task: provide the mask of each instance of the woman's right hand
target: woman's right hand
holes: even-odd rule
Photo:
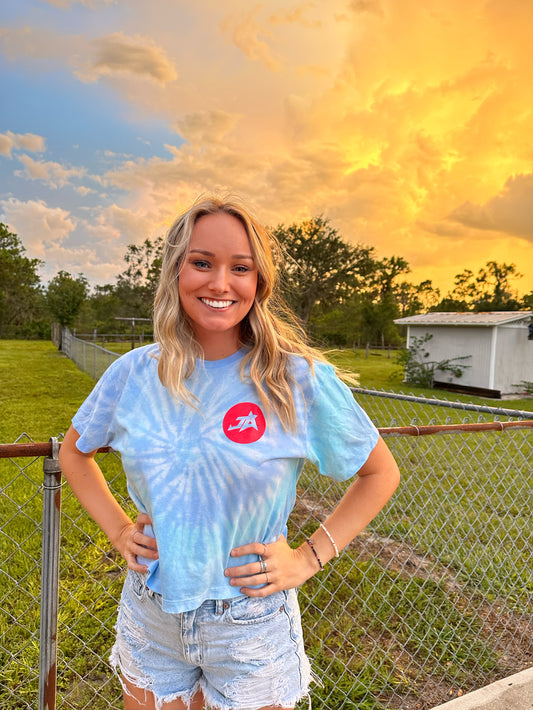
[[[139,564],[137,560],[137,555],[154,560],[158,559],[157,543],[155,538],[144,534],[144,529],[145,525],[151,525],[151,519],[147,514],[142,513],[137,516],[136,522],[124,528],[116,545],[119,551],[127,563],[129,569],[142,573],[146,573],[149,568],[145,565]]]

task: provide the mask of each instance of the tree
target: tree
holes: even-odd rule
[[[515,264],[498,263],[494,261],[488,261],[484,268],[480,269],[476,280],[480,287],[480,295],[476,304],[478,310],[517,310],[519,307],[516,291],[511,284],[511,279],[521,278],[522,274],[519,273]]]
[[[0,337],[4,337],[9,327],[14,326],[18,328],[24,326],[28,329],[30,322],[41,316],[43,309],[43,298],[39,275],[37,271],[42,262],[38,259],[31,259],[25,256],[25,249],[17,235],[11,232],[5,224],[0,223]]]
[[[454,277],[454,291],[445,297],[435,310],[477,311],[506,310],[518,310],[521,306],[516,290],[512,287],[511,280],[522,277],[515,264],[498,263],[494,261],[488,261],[475,275],[469,268]]]
[[[396,291],[396,287],[394,283],[395,279],[401,274],[410,272],[410,268],[408,262],[402,257],[393,256],[391,257],[386,257],[376,262],[376,268],[373,274],[373,282],[378,292],[378,297],[381,301],[387,294],[391,294]]]
[[[520,305],[520,309],[527,310],[533,310],[533,291],[528,292],[530,293],[524,295],[522,298]]]
[[[303,325],[307,324],[314,309],[319,305],[322,312],[341,303],[352,294],[365,277],[374,270],[373,248],[359,245],[353,246],[344,241],[326,219],[320,216],[300,223],[295,223],[288,226],[279,225],[273,231],[286,255],[285,271],[282,277],[282,288],[285,297],[296,313]]]
[[[47,303],[52,316],[61,326],[68,327],[72,327],[74,324],[88,293],[88,283],[86,278],[81,273],[75,279],[66,271],[60,270],[56,276],[52,279],[48,286],[46,297]]]
[[[404,281],[399,284],[394,290],[396,301],[400,310],[400,316],[405,317],[434,310],[440,300],[440,292],[438,288],[434,288],[431,280],[425,280],[418,284],[414,284]]]
[[[161,268],[164,243],[162,235],[154,240],[146,239],[141,245],[129,244],[124,258],[128,268],[118,276],[114,292],[122,304],[124,316],[150,317]]]

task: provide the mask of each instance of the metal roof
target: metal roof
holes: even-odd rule
[[[466,326],[496,326],[531,318],[533,315],[533,311],[494,311],[492,312],[467,313],[459,312],[434,312],[395,319],[395,324],[406,325],[443,325]]]

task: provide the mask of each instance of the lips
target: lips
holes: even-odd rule
[[[200,298],[201,301],[207,305],[213,308],[220,309],[226,308],[232,305],[235,302],[231,300],[216,300],[205,298]]]

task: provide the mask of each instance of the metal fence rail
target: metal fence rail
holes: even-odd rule
[[[388,507],[341,556],[299,590],[307,649],[322,683],[313,688],[313,710],[382,710],[386,709],[422,710],[533,665],[533,558],[533,535],[531,528],[533,421],[438,425],[416,423],[407,427],[382,429],[403,473],[402,483]],[[2,708],[23,708],[55,708],[55,655],[57,651],[57,707],[71,710],[121,708],[120,687],[107,664],[124,567],[105,538],[83,512],[67,488],[60,487],[55,444],[32,444],[24,434],[16,445],[0,446],[0,578],[0,701]],[[293,542],[310,533],[340,497],[344,488],[306,467],[301,479],[297,505],[289,525]],[[129,505],[120,459],[114,452],[102,452],[100,464],[112,489],[127,509]],[[58,589],[54,591],[54,568],[58,568]],[[413,411],[404,421],[420,419]]]

